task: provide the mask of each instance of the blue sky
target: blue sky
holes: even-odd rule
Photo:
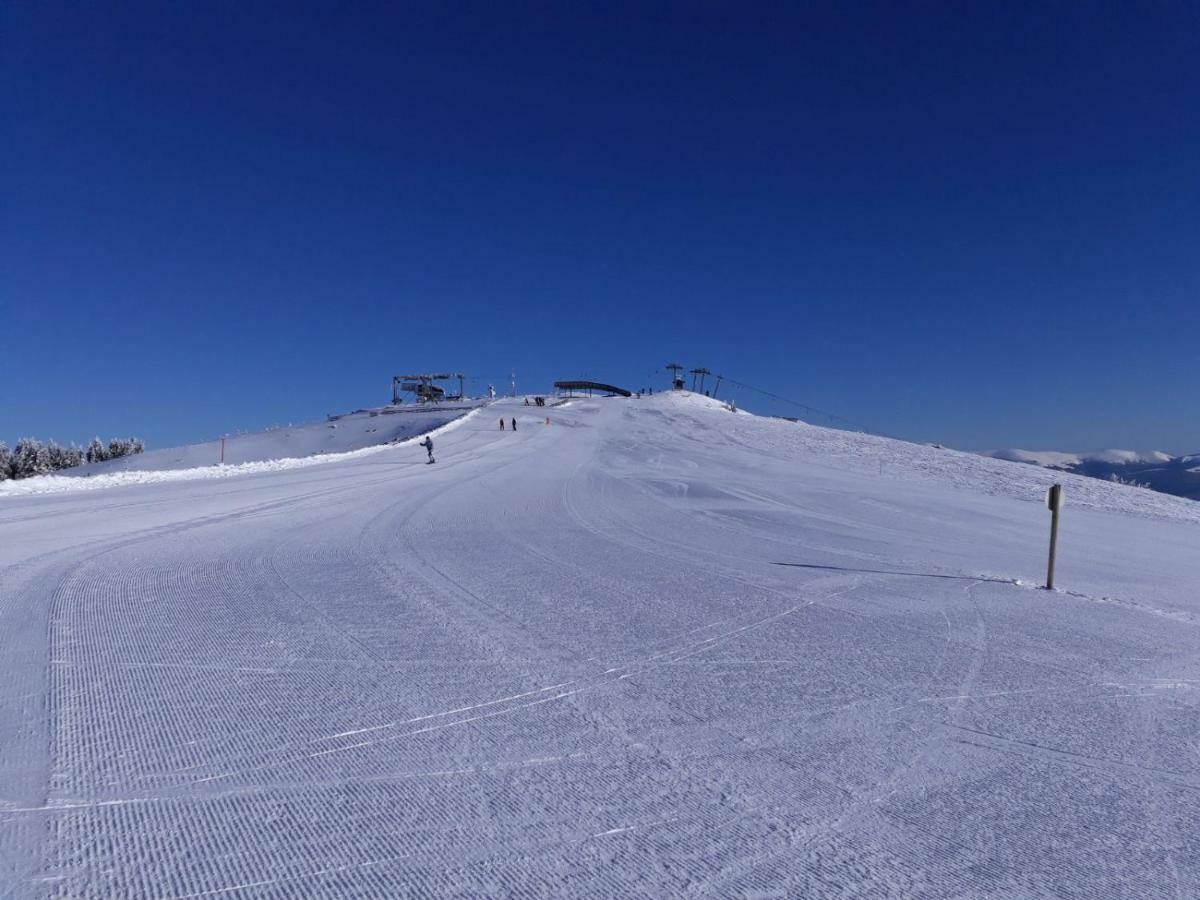
[[[392,373],[444,368],[496,379],[515,367],[522,387],[583,375],[639,387],[676,357],[898,436],[959,446],[1089,449],[1117,446],[1200,452],[1196,379],[1200,326],[1200,8],[1192,4],[457,4],[73,3],[4,4],[0,19],[0,439],[32,435],[66,441],[133,433],[159,446],[387,401]],[[738,402],[765,412],[796,412],[743,389]]]

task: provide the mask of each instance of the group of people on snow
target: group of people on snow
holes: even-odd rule
[[[418,445],[427,450],[427,463],[431,464],[435,462],[433,454],[433,443],[431,435],[426,435],[425,439]],[[517,421],[515,417],[511,417],[510,422],[510,428],[514,433],[517,429]],[[506,431],[506,422],[504,417],[500,417],[499,422],[499,427],[501,431]],[[548,417],[545,424],[549,424],[549,419]]]

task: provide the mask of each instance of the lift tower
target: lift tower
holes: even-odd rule
[[[664,367],[672,372],[672,388],[675,390],[682,390],[683,386],[683,379],[679,376],[679,372],[685,368],[680,364],[672,362]]]
[[[693,375],[693,381],[692,390],[696,392],[696,376],[700,375],[700,383],[699,390],[703,393],[704,385],[704,376],[711,374],[709,369],[701,367],[693,369],[690,373]]]

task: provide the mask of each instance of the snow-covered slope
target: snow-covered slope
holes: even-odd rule
[[[412,443],[305,469],[0,499],[0,879],[10,896],[915,896],[1194,896],[1200,894],[1200,504],[1008,461],[726,412],[700,396],[664,396],[578,401],[544,414],[504,400],[438,437],[436,466]],[[1066,487],[1057,592],[1041,591],[1048,516],[1040,500],[1054,479]],[[519,430],[499,432],[499,416],[518,417]]]
[[[1076,454],[1047,451],[1027,451],[1014,449],[995,451],[986,454],[992,457],[1058,469],[1092,477],[1124,482],[1179,496],[1200,500],[1200,473],[1194,465],[1194,456],[1173,457],[1160,451],[1106,450],[1098,453]]]
[[[216,465],[222,462],[231,465],[347,452],[408,439],[439,427],[482,405],[483,401],[468,401],[422,406],[386,406],[329,417],[326,421],[276,428],[261,432],[242,434],[180,447],[153,450],[140,454],[63,470],[55,477],[86,477],[123,471],[164,471]]]
[[[370,435],[386,439],[386,443],[361,446],[351,450],[333,450],[302,456],[273,456],[260,460],[185,468],[170,466],[172,462],[186,458],[198,445],[176,449],[164,458],[160,457],[153,468],[136,469],[127,465],[99,472],[100,466],[89,467],[92,471],[81,473],[76,469],[66,470],[57,474],[0,482],[0,496],[29,495],[100,490],[129,485],[234,478],[255,474],[305,468],[366,457],[403,445],[417,444],[422,437],[437,437],[461,425],[484,407],[480,405],[464,410],[428,410],[430,414],[407,419],[392,429],[378,430],[372,427],[363,429]],[[360,433],[343,431],[347,444],[366,443]],[[267,455],[274,449],[269,441],[262,441],[260,453]],[[295,452],[295,445],[285,449]],[[76,473],[70,476],[63,474],[68,471]]]

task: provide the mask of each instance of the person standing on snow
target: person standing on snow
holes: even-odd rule
[[[499,426],[501,431],[505,431],[505,422],[502,416],[499,421]]]
[[[427,463],[431,464],[435,462],[433,455],[433,442],[430,436],[427,435],[424,441],[419,444],[427,450],[428,458]]]
[[[517,422],[514,416],[511,421],[511,429],[514,433],[517,429]]]

